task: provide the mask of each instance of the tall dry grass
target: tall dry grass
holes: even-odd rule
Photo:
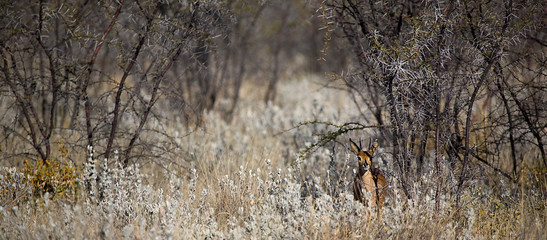
[[[103,190],[103,197],[80,191],[77,200],[53,200],[48,196],[32,197],[15,205],[3,203],[0,209],[0,239],[42,239],[49,238],[72,239],[153,239],[420,239],[516,239],[540,239],[547,235],[546,173],[537,167],[524,168],[519,184],[513,184],[474,165],[475,171],[483,171],[484,176],[469,182],[458,206],[450,188],[456,179],[445,168],[446,181],[439,202],[439,209],[435,209],[435,179],[432,165],[422,179],[422,184],[414,186],[412,199],[406,199],[398,186],[398,180],[394,170],[388,169],[389,149],[381,146],[377,153],[379,167],[386,172],[391,192],[386,201],[381,220],[376,219],[375,211],[353,200],[350,181],[346,180],[339,184],[339,195],[334,196],[327,194],[332,187],[329,162],[334,155],[338,172],[346,172],[345,179],[350,179],[356,166],[354,157],[342,149],[335,153],[322,149],[308,159],[297,159],[299,149],[314,141],[313,133],[323,130],[318,126],[298,129],[280,133],[302,121],[316,119],[338,123],[355,120],[354,107],[345,93],[330,89],[324,89],[315,84],[316,78],[305,76],[301,79],[281,82],[277,101],[268,105],[260,102],[255,88],[247,85],[243,92],[243,99],[231,123],[224,122],[216,112],[206,113],[205,128],[195,130],[187,129],[176,121],[176,115],[168,125],[171,132],[177,135],[181,147],[179,158],[168,162],[156,162],[152,159],[143,159],[139,164],[124,170],[112,160],[107,163],[88,154],[82,173],[81,186],[91,173],[103,178],[102,185],[93,188]],[[8,198],[15,193],[25,195],[29,190],[19,169],[3,167],[0,176],[3,197]],[[351,133],[365,138],[370,132]]]

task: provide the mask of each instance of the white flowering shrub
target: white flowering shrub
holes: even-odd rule
[[[14,167],[9,168],[7,167],[2,167],[0,170],[0,206],[5,207],[11,207],[16,205],[22,201],[28,200],[32,193],[32,187],[26,180],[25,175]]]

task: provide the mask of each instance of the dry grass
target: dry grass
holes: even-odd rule
[[[327,173],[331,153],[322,150],[307,160],[297,159],[298,149],[315,140],[312,133],[322,129],[305,128],[278,134],[302,121],[316,118],[337,123],[354,120],[353,106],[346,94],[333,90],[321,89],[308,77],[298,81],[281,82],[278,99],[275,104],[263,104],[253,92],[253,86],[245,86],[242,102],[232,123],[225,123],[215,112],[206,114],[206,127],[178,140],[188,155],[182,155],[165,168],[136,167],[123,170],[115,165],[96,171],[104,180],[104,199],[82,193],[77,201],[50,200],[47,196],[26,201],[12,207],[0,206],[0,239],[35,239],[53,238],[68,239],[127,238],[154,239],[342,239],[475,239],[508,238],[539,239],[546,236],[547,210],[545,206],[547,184],[545,171],[537,168],[524,168],[520,184],[510,184],[493,174],[486,174],[483,178],[469,182],[458,207],[451,191],[452,179],[448,173],[437,211],[435,208],[433,173],[424,175],[422,185],[413,187],[413,200],[404,199],[396,177],[382,162],[389,162],[388,149],[379,149],[380,168],[386,171],[392,192],[386,201],[381,220],[376,219],[374,211],[353,200],[350,181],[342,182],[342,194],[335,198],[327,194],[330,184]],[[15,176],[17,170],[2,168],[0,180],[3,192],[29,190],[16,187],[25,184]],[[355,166],[353,156],[346,154],[341,147],[336,155],[337,169],[342,171],[346,162],[350,163],[347,173],[350,177]],[[169,126],[183,136],[188,130],[175,122]],[[92,159],[96,166],[102,166],[102,159]],[[365,132],[353,134],[364,136]]]

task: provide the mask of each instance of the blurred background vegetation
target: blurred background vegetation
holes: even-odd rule
[[[275,101],[277,83],[288,76],[311,73],[337,72],[346,66],[347,58],[345,48],[330,47],[331,54],[323,53],[325,30],[321,30],[322,19],[318,17],[314,3],[299,1],[114,1],[31,1],[2,2],[2,32],[1,41],[3,62],[1,84],[2,112],[2,164],[20,163],[23,158],[49,160],[58,141],[62,141],[71,152],[85,153],[86,146],[94,146],[99,156],[109,158],[114,148],[118,150],[125,165],[132,159],[145,156],[162,157],[168,155],[171,149],[163,149],[157,145],[169,145],[173,142],[158,144],[152,135],[166,135],[166,131],[152,128],[149,123],[151,118],[166,124],[171,121],[183,122],[189,129],[203,126],[203,113],[209,111],[218,111],[224,120],[230,121],[241,95],[241,86],[245,81],[253,83],[261,94],[264,102]]]

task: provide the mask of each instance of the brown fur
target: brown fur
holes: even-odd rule
[[[372,159],[374,152],[378,149],[378,144],[376,141],[369,150],[365,152],[350,139],[350,144],[352,149],[359,158],[359,170],[354,179],[354,186],[353,191],[355,200],[359,201],[366,205],[366,200],[363,195],[363,189],[372,193],[371,199],[368,199],[369,206],[377,206],[377,216],[381,217],[381,211],[387,190],[387,184],[384,176],[380,170],[373,167]],[[366,165],[368,165],[370,169],[366,170]]]

